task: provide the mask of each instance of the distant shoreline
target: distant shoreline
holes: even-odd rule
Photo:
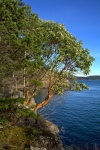
[[[100,80],[100,76],[98,75],[94,75],[96,76],[92,76],[82,77],[77,77],[79,76],[76,77],[78,81],[79,80]]]

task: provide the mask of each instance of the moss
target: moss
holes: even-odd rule
[[[23,150],[25,148],[27,148],[31,145],[37,145],[37,143],[36,138],[32,135],[36,135],[38,132],[38,130],[31,129],[31,130],[27,128],[24,128],[16,126],[12,126],[12,127],[7,128],[4,130],[0,131],[0,140],[2,144],[2,148],[6,146],[10,147],[10,148],[12,147],[14,149],[19,149],[19,148]]]

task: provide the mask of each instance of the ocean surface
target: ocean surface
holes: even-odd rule
[[[40,112],[43,117],[51,121],[59,127],[60,132],[59,134],[60,138],[65,146],[73,146],[75,145],[79,147],[86,147],[86,146],[91,148],[92,147],[96,147],[94,146],[100,147],[100,80],[83,80],[85,81],[80,80],[79,82],[84,82],[89,86],[89,90],[83,90],[82,92],[72,91],[65,91],[63,95],[61,96],[56,95],[52,98],[50,103],[48,105],[38,111]],[[44,99],[46,92],[46,90],[44,89],[38,93],[38,96],[36,97],[37,103]]]

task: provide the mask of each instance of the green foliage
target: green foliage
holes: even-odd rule
[[[90,51],[88,49],[84,49],[83,46],[82,41],[80,41],[70,33],[68,31],[62,24],[51,21],[44,21],[39,18],[36,14],[32,13],[31,8],[23,3],[19,0],[11,0],[9,1],[5,0],[1,0],[0,3],[0,49],[1,53],[0,58],[0,79],[3,90],[5,86],[4,85],[6,80],[8,82],[9,92],[10,93],[15,90],[15,79],[16,81],[16,85],[23,82],[23,75],[25,79],[25,86],[24,91],[26,87],[33,90],[37,89],[42,86],[45,79],[48,80],[48,93],[52,95],[52,94],[56,93],[61,94],[63,93],[65,89],[71,89],[80,91],[84,88],[87,89],[87,86],[84,84],[79,84],[74,76],[77,72],[81,72],[86,75],[88,75],[90,71],[90,67],[95,59],[90,55]],[[9,105],[4,105],[5,110],[11,107],[9,102]],[[50,76],[53,79],[50,82]],[[24,75],[22,74],[24,69]],[[14,77],[11,76],[15,75]],[[12,80],[13,77],[13,81]]]
[[[30,79],[30,82],[34,85],[40,87],[44,84],[39,80],[35,79]]]
[[[26,117],[32,117],[36,119],[39,119],[40,115],[38,114],[36,114],[31,110],[27,108],[28,109],[24,108],[22,109],[18,108],[16,112],[17,119],[18,118],[19,118],[23,116]]]
[[[10,110],[16,108],[18,103],[22,103],[21,104],[23,103],[25,99],[23,98],[14,99],[12,98],[13,99],[10,98],[8,99],[3,99],[5,100],[0,99],[0,112],[6,110]]]
[[[30,117],[28,118],[33,118],[37,120],[41,119],[40,118],[40,115],[39,114],[35,114],[30,108],[24,108],[26,107],[22,104],[25,99],[19,98],[17,99],[10,99],[0,100],[0,126],[11,126],[11,123],[17,122],[17,120],[23,118],[23,117],[27,118]]]
[[[11,99],[6,99],[4,100],[0,99],[0,125],[2,126],[6,125],[10,125],[11,124],[10,121],[11,123],[11,118],[13,117],[17,118],[15,116],[16,110],[18,107],[17,103],[18,105],[18,103],[22,103],[23,100],[25,100],[21,98],[17,99],[13,99],[9,98]]]
[[[10,124],[7,118],[3,118],[1,119],[0,120],[0,127],[2,127],[6,125]]]
[[[77,83],[75,76],[74,78],[75,73],[79,72],[83,72],[83,74],[89,74],[90,70],[90,66],[91,66],[94,59],[94,58],[90,56],[90,53],[88,49],[84,49],[82,46],[82,42],[77,40],[77,38],[76,38],[69,33],[64,26],[58,23],[53,22],[49,21],[45,21],[43,24],[43,28],[45,28],[45,30],[44,35],[48,37],[44,44],[43,49],[43,56],[44,60],[47,65],[49,69],[48,76],[48,80],[50,76],[53,78],[51,89],[51,93],[55,93],[62,94],[65,88],[66,89],[70,89],[70,87],[75,90],[81,91],[83,88],[87,89],[86,85],[80,84]]]

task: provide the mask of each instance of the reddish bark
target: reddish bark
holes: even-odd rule
[[[49,81],[48,94],[46,98],[39,104],[37,105],[34,111],[36,112],[38,109],[46,105],[47,105],[51,98],[54,94],[54,93],[51,94],[52,81],[52,77],[50,75]]]
[[[32,98],[34,97],[36,90],[37,89],[35,89],[27,102],[27,105],[29,105],[33,99]]]
[[[48,104],[48,103],[53,95],[52,93],[52,95],[48,95],[45,99],[45,100],[41,102],[41,103],[37,105],[34,111],[36,112],[38,109]]]

